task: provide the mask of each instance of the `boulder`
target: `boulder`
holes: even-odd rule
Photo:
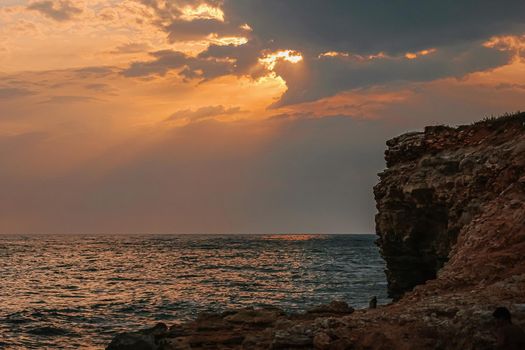
[[[282,310],[276,309],[259,309],[247,308],[227,316],[224,319],[225,321],[237,324],[247,324],[253,326],[267,326],[273,324],[277,320],[279,316],[283,314]]]
[[[350,314],[354,312],[354,308],[353,308],[343,301],[338,300],[334,300],[328,304],[317,306],[307,310],[307,313],[314,314]]]
[[[163,323],[157,323],[154,327],[142,330],[138,332],[130,333],[123,333],[116,336],[106,348],[106,350],[155,350],[159,349],[159,344],[160,340],[167,335],[169,330],[167,325]]]

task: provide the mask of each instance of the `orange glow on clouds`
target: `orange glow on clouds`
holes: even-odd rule
[[[275,52],[266,55],[258,61],[265,66],[268,70],[273,70],[278,62],[282,60],[282,61],[286,61],[292,63],[297,63],[302,61],[303,57],[301,53],[293,50],[283,50]]]
[[[482,45],[489,48],[494,48],[503,51],[517,51],[515,56],[517,59],[521,59],[521,54],[525,48],[525,35],[519,36],[512,36],[497,36],[493,37]]]
[[[214,44],[219,45],[230,45],[239,46],[247,43],[248,39],[244,37],[220,37],[215,34],[213,34],[208,37],[208,40]]]
[[[348,53],[335,51],[329,51],[321,54],[319,57],[349,57],[350,55]]]
[[[345,59],[350,58],[359,61],[367,61],[376,59],[380,59],[388,57],[384,52],[379,52],[375,54],[365,55],[352,54],[347,52],[333,51],[329,51],[323,53],[318,56],[318,58],[327,58],[325,57],[334,58],[341,58]]]
[[[187,6],[182,9],[182,14],[181,18],[190,21],[196,19],[213,19],[218,20],[222,22],[224,21],[224,15],[223,11],[219,8],[215,7],[205,4],[201,4],[197,7]]]
[[[407,52],[404,57],[410,60],[415,59],[419,57],[428,55],[433,53],[437,51],[435,48],[431,48],[431,49],[422,50],[414,53],[412,52]]]

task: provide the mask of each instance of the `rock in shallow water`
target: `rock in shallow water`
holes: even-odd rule
[[[334,300],[328,304],[324,305],[317,306],[307,310],[307,313],[314,314],[338,314],[342,315],[346,314],[350,314],[354,312],[354,308],[349,306],[345,301]]]
[[[274,309],[255,309],[251,308],[241,310],[233,314],[229,315],[224,318],[225,321],[233,323],[240,323],[249,324],[255,326],[267,326],[272,324],[276,321],[279,316],[283,314],[282,310]]]
[[[112,341],[106,348],[106,350],[157,350],[158,346],[155,343],[155,337],[151,335],[136,333],[124,333],[116,336]]]
[[[162,323],[158,323],[154,327],[137,332],[131,333],[123,333],[116,336],[106,348],[106,350],[155,350],[159,349],[160,340],[168,335],[168,328],[166,324]]]

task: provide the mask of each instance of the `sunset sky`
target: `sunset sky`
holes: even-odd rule
[[[0,0],[0,233],[372,233],[375,212],[372,188],[384,166],[383,155],[386,139],[431,124],[465,124],[488,115],[525,110],[525,0],[396,1],[303,0]]]

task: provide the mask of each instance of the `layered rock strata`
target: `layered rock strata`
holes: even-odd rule
[[[387,263],[387,275],[390,296],[396,299],[417,285],[436,277],[437,273],[449,259],[450,253],[460,234],[474,220],[481,218],[484,212],[493,206],[496,199],[515,186],[519,186],[525,175],[525,129],[520,115],[456,128],[442,126],[428,127],[423,132],[406,134],[387,141],[388,149],[385,153],[387,169],[379,174],[380,182],[374,189],[378,212],[376,219],[376,230],[379,237],[378,244]],[[511,198],[509,205],[521,207],[520,198]],[[499,213],[502,218],[507,214],[503,211]]]

